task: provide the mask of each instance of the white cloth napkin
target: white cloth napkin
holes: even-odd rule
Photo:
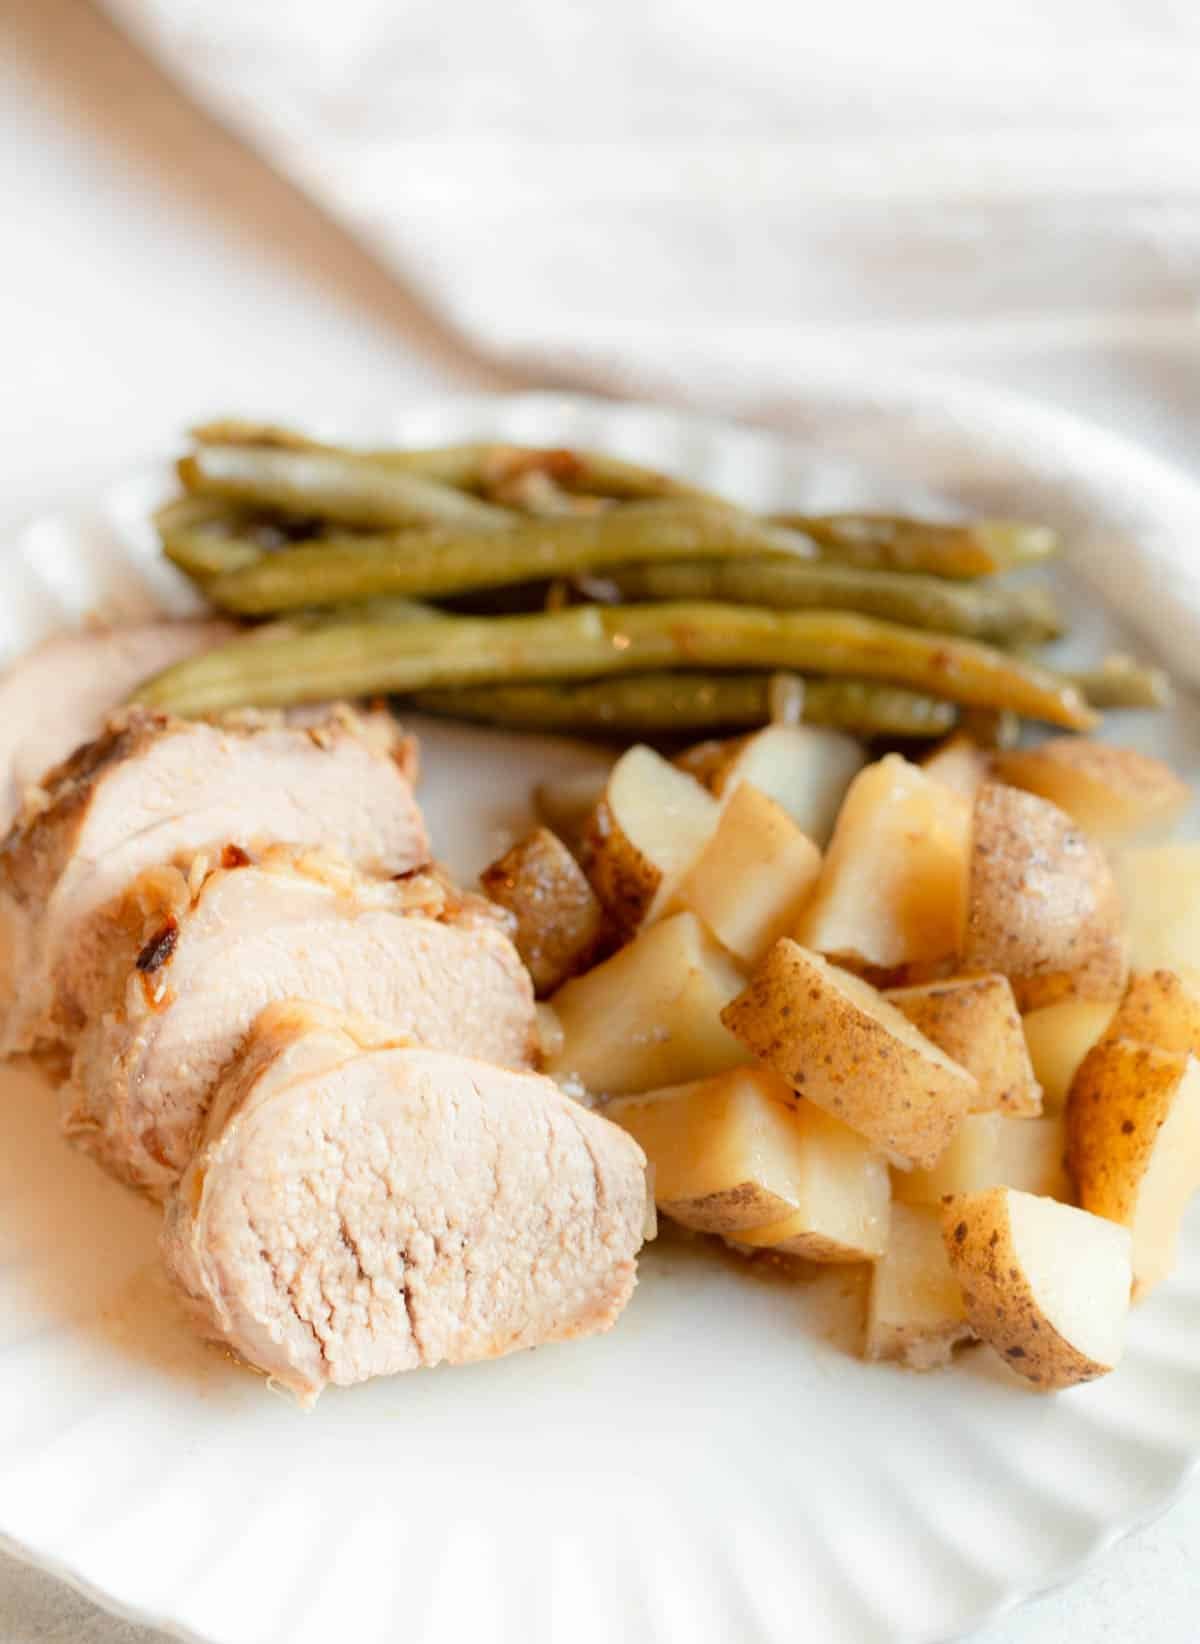
[[[107,0],[111,10],[195,93],[374,248],[483,354],[528,365],[549,379],[713,405],[792,429],[889,470],[925,478],[969,504],[1046,515],[1072,531],[1080,563],[1186,675],[1200,682],[1200,481],[1119,436],[1054,410],[929,374],[1012,350],[1116,348],[1147,394],[1169,408],[1180,357],[1200,363],[1200,12],[1192,0],[1024,0],[964,6],[960,0],[604,0],[407,0]]]

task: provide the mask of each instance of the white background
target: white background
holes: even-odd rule
[[[534,387],[532,376],[485,360],[450,334],[416,295],[407,291],[254,157],[191,107],[88,6],[68,0],[0,0],[0,381],[1,519],[86,491],[159,446],[188,421],[217,410],[286,410],[298,421],[328,405],[348,410],[450,387]],[[1063,326],[1050,314],[955,327],[888,327],[874,343],[891,360],[935,365],[1032,392],[1137,436],[1200,473],[1200,350],[1193,269],[1189,268],[1154,307],[1103,308]],[[1157,1525],[1126,1542],[1067,1592],[1050,1597],[986,1633],[987,1644],[1048,1644],[1064,1640],[1173,1644],[1194,1641],[1200,1598],[1200,1494],[1194,1493]],[[110,1621],[42,1577],[0,1560],[0,1641],[114,1644],[148,1636]],[[1195,240],[1194,214],[1181,243]]]

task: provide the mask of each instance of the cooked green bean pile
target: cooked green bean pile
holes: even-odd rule
[[[405,697],[424,710],[499,725],[632,737],[754,726],[773,718],[782,673],[792,709],[807,721],[895,739],[943,736],[963,715],[1017,716],[1082,731],[1094,725],[1097,707],[1160,706],[1168,694],[1162,674],[1123,657],[1074,678],[1040,664],[1029,653],[1064,630],[1046,586],[1004,576],[1055,554],[1059,540],[1046,526],[987,520],[957,524],[864,514],[759,516],[688,483],[605,453],[478,443],[422,450],[347,450],[264,425],[225,421],[201,428],[177,468],[184,492],[156,516],[165,554],[219,609],[255,625],[224,646],[170,668],[142,687],[136,700],[187,715],[384,693]]]

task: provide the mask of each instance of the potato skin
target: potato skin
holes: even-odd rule
[[[981,1096],[972,1111],[999,1109],[1012,1114],[1035,1116],[1042,1112],[1042,1092],[1035,1077],[1011,986],[1003,975],[987,975],[889,990],[884,997],[907,1017],[918,1030],[978,1079]]]
[[[1130,1228],[1137,1210],[1139,1194],[1159,1130],[1168,1116],[1177,1087],[1186,1067],[1186,1057],[1127,1040],[1105,1036],[1088,1054],[1076,1075],[1067,1103],[1067,1160],[1083,1208]]]
[[[830,965],[786,937],[770,950],[745,990],[722,1011],[722,1022],[753,1052],[805,1096],[879,1146],[915,1165],[932,1166],[962,1120],[979,1091],[976,1081],[913,1030],[904,1017],[865,984]]]
[[[1123,1038],[1176,1054],[1200,1056],[1200,992],[1172,970],[1159,969],[1133,973],[1105,1036],[1112,1039]]]
[[[588,968],[599,955],[605,941],[605,921],[599,901],[567,846],[548,829],[539,826],[480,874],[481,885],[490,899],[511,912],[516,920],[515,945],[530,972],[539,999],[556,989],[564,981]]]
[[[947,1255],[961,1286],[966,1317],[979,1338],[995,1348],[1010,1368],[1043,1392],[1063,1389],[1100,1377],[1113,1369],[1084,1355],[1057,1332],[1044,1317],[1019,1266],[1013,1244],[1006,1189],[994,1188],[979,1193],[948,1196],[943,1204],[942,1226]]]
[[[1120,895],[1106,856],[1058,807],[1039,797],[999,783],[983,784],[975,804],[963,970],[998,972],[1008,977],[1022,1013],[1069,998],[1117,998],[1123,989],[1127,968]]]
[[[631,841],[618,824],[607,801],[600,799],[584,826],[581,841],[581,858],[592,887],[620,938],[625,941],[634,934],[642,922],[662,882],[662,872]]]

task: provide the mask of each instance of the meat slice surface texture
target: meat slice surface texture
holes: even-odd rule
[[[298,997],[383,1022],[399,1036],[508,1067],[529,1067],[537,1043],[533,984],[513,945],[486,902],[458,894],[437,874],[421,874],[396,882],[370,878],[327,854],[275,849],[258,862],[233,859],[206,874],[153,872],[131,888],[115,924],[125,950],[113,953],[107,997],[96,999],[74,1057],[65,1121],[68,1131],[116,1175],[161,1197],[192,1159],[215,1081],[267,1004]]]
[[[388,1044],[378,1031],[317,1008],[286,1003],[268,1008],[218,1087],[201,1148],[169,1201],[163,1236],[167,1267],[202,1330],[309,1403],[324,1389],[439,1363],[461,1364],[591,1334],[611,1327],[633,1290],[646,1216],[645,1159],[633,1139],[538,1075],[504,1070],[454,1054]]]
[[[319,723],[292,727],[279,716],[243,716],[230,723],[189,722],[134,709],[112,720],[101,737],[79,750],[46,779],[41,806],[16,824],[0,847],[0,1056],[70,1040],[85,1023],[115,942],[114,906],[140,873],[234,841],[250,851],[278,843],[327,846],[369,872],[404,873],[429,860],[425,827],[403,768],[410,744],[397,737],[396,757],[378,747],[377,734],[348,709],[335,709]]]
[[[120,627],[76,630],[53,636],[12,664],[0,677],[0,834],[5,833],[19,814],[26,791],[37,786],[44,774],[102,731],[107,718],[141,682],[162,669],[223,642],[235,630],[223,621],[190,621],[160,621]]]

